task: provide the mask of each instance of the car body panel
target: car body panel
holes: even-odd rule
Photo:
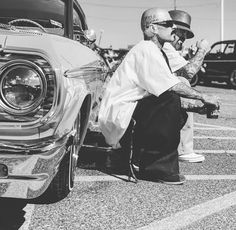
[[[6,166],[8,171],[7,177],[5,176],[0,167],[0,197],[8,197],[30,199],[40,196],[48,187],[52,181],[58,170],[60,163],[66,154],[69,141],[74,134],[73,125],[81,112],[86,107],[84,122],[83,132],[81,136],[80,144],[81,146],[87,129],[90,111],[98,105],[100,85],[104,81],[107,71],[104,65],[104,61],[93,51],[88,47],[75,40],[68,39],[73,37],[70,28],[64,29],[66,33],[64,37],[55,34],[45,33],[35,28],[27,30],[23,29],[0,29],[0,75],[1,77],[3,67],[8,61],[7,57],[24,57],[40,57],[47,62],[51,69],[51,73],[54,78],[54,97],[52,106],[46,114],[32,121],[20,120],[18,116],[7,113],[3,106],[3,102],[0,102],[0,166]],[[81,9],[77,1],[74,1],[76,9]],[[65,19],[65,23],[71,21],[71,15]],[[68,7],[71,7],[72,0],[69,0],[70,3]],[[83,28],[87,28],[87,24],[83,24]],[[83,18],[83,23],[85,23],[87,19]],[[7,3],[8,8],[13,9]],[[82,10],[80,14],[84,17]]]

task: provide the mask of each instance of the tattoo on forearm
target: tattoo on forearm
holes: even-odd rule
[[[196,53],[192,58],[188,60],[190,62],[182,68],[177,71],[176,72],[177,75],[180,76],[184,77],[189,80],[191,80],[195,74],[199,71],[203,62],[206,52],[205,50],[199,49]]]
[[[196,90],[192,88],[181,82],[173,86],[170,90],[174,91],[174,92],[180,96],[187,98],[199,100],[200,100],[204,99],[202,98],[202,94]]]

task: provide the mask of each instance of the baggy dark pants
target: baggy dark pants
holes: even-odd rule
[[[181,111],[180,97],[173,92],[166,92],[158,97],[152,95],[139,101],[134,112],[133,117],[136,122],[134,133],[134,159],[140,159],[140,176],[145,176],[152,180],[159,179],[167,176],[179,174],[179,168],[177,147],[178,147],[180,139],[180,130],[183,126],[187,118],[187,114]]]

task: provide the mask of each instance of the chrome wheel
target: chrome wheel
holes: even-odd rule
[[[71,138],[68,141],[67,146],[68,147],[64,146],[65,150],[64,157],[60,163],[57,174],[56,174],[51,183],[47,191],[45,192],[44,197],[51,202],[59,201],[67,196],[73,188],[74,184],[75,173],[77,164],[78,157],[78,153],[81,145],[80,136],[81,138],[81,118],[80,114],[79,114],[73,126]]]
[[[69,169],[69,174],[68,183],[69,181],[68,187],[69,191],[71,191],[74,185],[74,181],[76,168],[78,159],[78,156],[79,150],[81,146],[80,142],[81,136],[81,127],[80,115],[78,115],[73,128],[73,134],[74,132],[72,143],[68,148],[68,153],[70,154]]]

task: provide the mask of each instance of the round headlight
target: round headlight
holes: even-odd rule
[[[5,106],[4,107],[11,113],[21,114],[25,114],[31,112],[38,107],[42,100],[44,96],[46,91],[45,87],[46,87],[45,77],[42,71],[38,66],[33,63],[29,61],[17,61],[15,60],[5,65],[1,72],[1,96]]]

